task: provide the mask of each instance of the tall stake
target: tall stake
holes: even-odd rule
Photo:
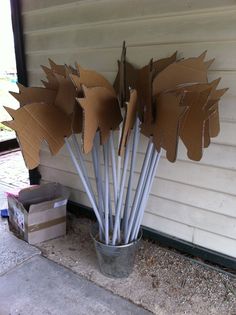
[[[143,216],[150,192],[154,178],[155,178],[156,170],[160,159],[161,153],[162,152],[158,153],[154,148],[153,156],[152,158],[148,175],[144,189],[143,196],[141,200],[140,205],[138,210],[138,214],[136,219],[135,222],[130,239],[130,241],[132,241],[136,239],[138,235]]]
[[[115,245],[117,238],[118,232],[118,228],[120,231],[120,225],[121,209],[122,205],[123,197],[124,190],[126,177],[128,164],[129,160],[130,149],[130,145],[131,141],[128,141],[125,152],[124,162],[122,176],[120,188],[120,191],[118,199],[118,203],[116,208],[115,219],[115,223],[113,231],[112,244],[113,245]]]
[[[109,156],[108,143],[105,143],[104,146],[104,169],[105,189],[105,243],[108,244],[109,244],[109,174],[108,170],[109,166]]]
[[[96,199],[92,188],[91,183],[88,176],[87,168],[86,168],[84,159],[78,142],[77,138],[75,134],[72,134],[72,141],[79,160],[80,165],[81,169],[81,170],[89,188],[92,196],[95,202],[96,202]]]
[[[92,155],[93,165],[96,182],[98,197],[98,209],[101,217],[104,223],[104,212],[103,195],[101,182],[100,171],[99,151],[99,146],[96,140],[97,136],[98,135],[96,135],[93,148],[92,151]],[[100,226],[99,227],[99,236],[101,242],[102,240],[102,232]]]
[[[100,215],[96,204],[92,196],[89,188],[80,166],[76,159],[76,158],[70,144],[69,140],[66,138],[64,138],[67,148],[72,160],[77,171],[81,179],[83,185],[90,201],[96,216],[99,224],[101,227],[103,234],[104,232],[104,226]]]
[[[134,198],[131,212],[130,217],[128,224],[127,234],[125,236],[125,244],[127,244],[130,237],[131,231],[136,213],[139,201],[139,197],[141,193],[143,185],[143,183],[145,179],[146,172],[148,168],[149,162],[151,156],[153,145],[152,140],[150,139],[144,159],[143,164],[140,175],[137,187]]]
[[[119,195],[120,181],[121,165],[121,156],[118,155],[117,160],[117,198]],[[118,143],[120,143],[122,132],[122,128],[123,127],[119,126],[119,130]]]
[[[136,120],[133,139],[132,155],[131,160],[130,173],[129,178],[127,191],[126,196],[123,219],[123,227],[124,235],[126,235],[128,227],[128,221],[130,208],[131,200],[131,195],[133,183],[133,175],[135,167],[136,159],[137,148],[139,140],[139,119],[137,118]]]
[[[115,151],[114,144],[113,133],[112,131],[109,140],[111,156],[112,167],[113,183],[114,192],[114,196],[115,206],[117,203],[118,192],[117,181],[117,175],[116,164]]]

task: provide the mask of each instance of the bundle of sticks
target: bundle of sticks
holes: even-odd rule
[[[65,144],[75,168],[81,180],[97,219],[99,228],[98,235],[100,241],[108,245],[129,244],[137,239],[150,192],[162,151],[166,151],[166,158],[171,162],[176,162],[179,138],[183,141],[189,158],[197,161],[201,159],[204,148],[209,146],[211,137],[216,137],[219,132],[219,115],[218,102],[227,89],[217,89],[220,79],[208,83],[207,72],[213,60],[205,61],[206,52],[197,57],[177,60],[177,52],[166,58],[150,62],[142,68],[137,68],[126,60],[126,47],[124,42],[120,59],[118,63],[118,72],[113,85],[101,74],[84,68],[78,64],[73,67],[65,65],[59,65],[49,59],[50,67],[41,66],[47,78],[42,82],[45,87],[25,87],[19,84],[19,93],[10,93],[20,102],[20,108],[15,110],[5,107],[13,119],[3,123],[15,130],[21,147],[26,166],[31,170],[40,164],[39,154],[41,142],[46,141],[53,155],[58,153],[61,147]],[[148,138],[147,144],[140,172],[138,174],[137,158],[141,135]],[[86,154],[91,154],[95,180],[95,190],[84,158]]]

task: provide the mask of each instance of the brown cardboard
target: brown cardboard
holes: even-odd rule
[[[55,101],[55,106],[57,106],[67,114],[70,115],[73,113],[76,102],[75,98],[77,97],[78,93],[75,87],[70,78],[70,77],[69,69],[66,73],[66,77],[55,73],[55,76],[58,82],[58,87],[56,96]]]
[[[65,67],[67,66],[63,65],[60,65],[56,64],[53,60],[49,58],[48,60],[51,68],[53,71],[53,72],[58,74],[64,76],[66,75],[65,71]]]
[[[123,125],[122,130],[122,134],[120,142],[119,147],[118,153],[120,156],[124,154],[124,151],[128,140],[130,135],[131,129],[133,129],[137,115],[137,91],[135,90],[130,90],[130,99],[126,106],[126,110]]]
[[[122,118],[117,98],[108,89],[104,87],[100,87],[88,88],[83,84],[84,98],[78,98],[77,100],[83,110],[83,128],[82,132],[83,148],[84,153],[90,152],[93,146],[94,137],[98,128],[99,128],[100,132],[101,143],[104,144],[107,140],[109,136],[110,130],[116,130],[122,120]]]
[[[126,49],[125,40],[123,43],[121,58],[120,61],[118,59],[118,72],[115,81],[113,85],[117,94],[120,104],[121,107],[123,107],[125,103],[127,98],[127,94],[126,75]]]
[[[152,122],[153,113],[152,102],[153,95],[152,91],[153,71],[153,63],[152,59],[151,59],[148,65],[144,67],[138,71],[137,85],[138,103],[138,108],[140,120],[143,121],[143,119],[147,121]]]
[[[19,192],[19,197],[17,198],[12,195],[8,195],[9,222],[9,226],[23,239],[31,244],[35,244],[54,238],[65,235],[66,233],[66,206],[69,195],[67,190],[59,184],[51,183],[45,185],[27,188]]]
[[[158,151],[162,146],[166,151],[167,160],[174,162],[176,158],[178,141],[180,135],[187,149],[189,158],[199,160],[202,155],[203,148],[209,146],[211,138],[219,134],[219,119],[218,102],[227,89],[216,90],[219,80],[208,83],[207,71],[214,59],[205,61],[206,51],[197,57],[176,61],[177,51],[170,57],[150,62],[140,69],[135,68],[132,64],[126,61],[126,47],[124,41],[120,61],[118,61],[118,73],[113,86],[100,74],[92,70],[85,69],[77,64],[76,69],[63,65],[58,65],[49,58],[50,68],[42,66],[48,81],[43,81],[46,88],[26,88],[19,84],[20,93],[12,93],[20,102],[24,109],[15,110],[7,109],[15,120],[4,123],[16,130],[28,168],[33,168],[39,164],[39,149],[42,141],[46,139],[53,154],[57,152],[64,143],[64,136],[69,136],[72,131],[79,134],[82,130],[83,148],[85,153],[90,152],[93,146],[93,142],[96,131],[100,131],[101,145],[107,141],[110,131],[117,129],[122,119],[118,101],[122,107],[127,100],[130,88],[134,88],[130,95],[130,99],[126,109],[120,145],[118,154],[122,155],[135,119],[137,110],[142,123],[141,132],[148,137],[153,136],[153,141]],[[80,106],[76,103],[75,99],[79,102]]]
[[[73,113],[72,120],[71,128],[73,133],[78,134],[82,132],[83,126],[83,111],[81,107],[76,100],[76,104],[75,104]]]
[[[13,92],[9,92],[20,104],[20,106],[23,106],[27,104],[35,102],[36,103],[42,102],[50,104],[53,104],[56,96],[56,94],[55,90],[52,90],[40,87],[24,87],[23,85],[19,84],[18,85],[19,89],[19,93]]]
[[[190,58],[178,61],[171,64],[167,67],[154,78],[153,83],[153,95],[157,95],[163,91],[168,90],[172,90],[176,88],[176,86],[183,84],[198,83],[207,83],[207,77],[208,63],[205,64],[204,61],[205,53],[204,53],[198,57],[194,58]]]
[[[142,68],[138,71],[137,88],[138,94],[139,114],[141,121],[145,121],[147,126],[149,124],[153,121],[154,112],[153,103],[153,80],[155,76],[175,61],[176,61],[177,53],[176,51],[172,56],[154,61],[151,59],[148,65]]]
[[[120,62],[118,59],[118,72],[113,85],[118,96],[120,103],[122,108],[124,104],[128,100],[129,96],[129,89],[136,89],[139,95],[138,99],[139,104],[139,115],[143,116],[142,111],[144,108],[145,99],[149,103],[146,105],[149,110],[151,109],[150,103],[152,92],[152,88],[151,83],[154,77],[155,76],[176,60],[177,52],[175,52],[172,56],[158,60],[154,61],[151,60],[148,65],[145,66],[140,69],[136,68],[130,63],[126,61],[126,50],[125,43],[124,41]]]
[[[182,125],[180,132],[180,136],[187,149],[187,154],[190,159],[197,161],[199,161],[202,157],[204,145],[204,131],[205,127],[205,122],[214,112],[214,108],[215,101],[210,101],[209,98],[212,88],[210,87],[203,91],[199,92],[191,92],[187,93],[185,101],[189,108]],[[206,139],[205,144],[206,146]]]
[[[215,137],[219,135],[220,130],[219,113],[218,104],[221,97],[225,94],[228,89],[226,87],[225,89],[215,90],[214,91],[212,97],[212,99],[218,100],[217,101],[215,105],[215,114],[210,117],[209,120],[209,131],[210,137]]]
[[[49,68],[45,66],[41,65],[42,70],[43,70],[46,75],[46,77],[48,81],[49,82],[42,80],[41,81],[45,87],[45,88],[55,90],[57,90],[58,86],[58,82],[52,69]]]
[[[194,92],[200,92],[206,90],[207,88],[211,88],[211,92],[209,96],[209,102],[214,103],[214,113],[205,121],[204,128],[204,147],[208,147],[210,143],[210,137],[213,137],[218,135],[219,131],[219,117],[218,106],[218,102],[220,98],[227,90],[228,89],[216,90],[216,89],[220,81],[220,77],[210,83],[196,84],[180,87],[179,89],[183,91]]]
[[[169,57],[160,59],[153,62],[153,68],[154,72],[153,75],[155,76],[177,60],[177,51],[176,51]]]
[[[7,111],[13,119],[13,121],[3,122],[3,124],[15,130],[19,141],[22,152],[27,168],[32,169],[39,165],[39,153],[41,144],[44,140],[48,143],[51,153],[56,154],[64,144],[64,136],[70,136],[71,132],[71,121],[58,107],[44,103],[31,103],[33,104],[28,104],[16,110],[10,108],[6,108]]]
[[[180,129],[180,124],[188,108],[185,106],[180,106],[184,96],[180,93],[172,92],[166,92],[168,93],[163,93],[158,96],[155,103],[156,109],[156,118],[155,123],[152,124],[152,128],[153,142],[158,153],[162,147],[166,150],[166,158],[171,162],[175,162],[177,155],[178,142]]]
[[[41,80],[45,87],[49,89],[52,89],[57,90],[58,88],[58,81],[56,77],[56,75],[62,76],[63,77],[67,77],[69,72],[70,73],[76,74],[76,70],[73,67],[65,65],[59,65],[50,59],[49,58],[49,63],[51,67],[52,68],[49,68],[43,65],[41,65],[41,67],[45,73],[48,81]]]
[[[99,73],[92,70],[88,70],[83,68],[78,64],[75,66],[77,67],[78,75],[72,74],[71,75],[71,79],[75,86],[78,90],[81,90],[81,85],[85,85],[87,87],[103,87],[107,88],[114,97],[116,96],[115,90],[114,89],[107,79]]]
[[[129,100],[129,89],[136,89],[137,87],[138,69],[136,68],[130,63],[126,61],[126,49],[125,42],[124,40],[122,50],[120,62],[118,59],[118,71],[114,82],[113,85],[119,100],[121,108],[122,107],[124,107],[126,102]]]

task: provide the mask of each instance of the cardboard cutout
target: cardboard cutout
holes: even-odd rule
[[[53,72],[63,76],[66,76],[65,67],[65,65],[59,65],[54,62],[54,61],[49,58],[48,61],[49,59],[49,63],[51,68]]]
[[[85,85],[87,87],[104,87],[109,90],[111,94],[112,94],[115,98],[116,94],[114,89],[107,79],[97,72],[96,72],[92,70],[83,69],[80,65],[77,64],[78,75],[72,74],[71,75],[71,79],[75,86],[78,90],[81,90],[81,85]]]
[[[219,132],[219,121],[218,102],[221,96],[225,93],[227,89],[217,90],[216,89],[220,81],[220,77],[210,83],[196,84],[180,87],[179,89],[183,91],[190,92],[201,92],[209,88],[211,88],[211,92],[209,96],[209,100],[207,100],[213,104],[214,104],[214,113],[205,121],[204,130],[204,147],[208,147],[210,143],[210,138],[217,135]],[[212,128],[212,130],[216,133],[211,133],[210,128]]]
[[[64,136],[69,136],[71,132],[78,133],[82,131],[83,147],[84,152],[87,153],[91,151],[95,134],[99,129],[101,144],[104,144],[108,139],[110,131],[117,129],[122,119],[119,105],[124,106],[130,93],[130,98],[126,108],[120,144],[118,154],[122,155],[125,149],[130,132],[133,127],[137,113],[142,120],[141,131],[146,137],[153,137],[154,146],[159,151],[161,147],[165,149],[167,159],[172,162],[176,161],[178,141],[180,136],[187,149],[189,159],[198,160],[202,157],[203,148],[209,146],[211,137],[217,136],[219,132],[219,119],[218,102],[227,89],[216,90],[219,79],[208,84],[207,71],[214,59],[205,61],[206,52],[195,58],[176,61],[177,52],[169,57],[154,61],[138,70],[132,64],[126,61],[126,47],[124,41],[123,45],[121,59],[118,63],[118,72],[113,87],[105,77],[95,71],[84,69],[79,65],[75,68],[64,65],[58,65],[49,58],[50,68],[41,66],[46,75],[47,81],[42,81],[45,88],[34,87],[27,88],[19,84],[19,93],[10,92],[20,103],[22,107],[16,111],[11,109],[6,109],[15,120],[4,123],[16,130],[27,166],[32,169],[39,164],[39,149],[42,141],[46,139],[53,154],[57,152],[64,143]],[[136,90],[129,91],[130,87]],[[79,107],[75,99],[80,103]]]
[[[53,90],[57,90],[58,86],[58,82],[52,69],[49,68],[45,66],[41,65],[42,70],[43,70],[46,75],[46,79],[47,77],[48,82],[44,80],[41,80],[41,81],[45,87],[45,88]]]
[[[177,53],[176,51],[172,56],[158,60],[154,61],[151,60],[148,65],[145,66],[140,69],[136,68],[130,63],[126,61],[126,47],[124,41],[120,62],[118,59],[118,72],[113,85],[118,96],[120,103],[121,107],[123,107],[125,102],[127,102],[129,97],[129,88],[136,89],[138,93],[138,102],[140,103],[139,108],[139,113],[141,120],[143,115],[144,107],[147,106],[149,111],[151,110],[151,101],[150,101],[152,93],[152,88],[150,85],[153,79],[158,73],[162,71],[168,66],[175,61],[176,61]],[[147,100],[148,104],[145,103],[145,100]],[[139,100],[141,96],[142,100]],[[144,106],[143,104],[147,104]]]
[[[137,91],[135,90],[131,90],[130,93],[130,99],[126,106],[126,110],[124,119],[123,124],[122,131],[122,135],[120,141],[118,154],[123,156],[125,148],[130,135],[131,129],[133,129],[137,115]]]
[[[31,103],[33,104],[28,104],[16,110],[9,108],[5,108],[13,119],[12,121],[4,122],[5,125],[15,130],[19,141],[22,152],[27,168],[33,169],[39,165],[39,154],[41,143],[45,140],[48,144],[52,154],[56,154],[64,144],[64,137],[67,137],[71,135],[70,120],[60,109],[50,104],[40,103]]]
[[[114,82],[113,86],[117,94],[120,104],[121,107],[123,107],[126,101],[127,97],[127,93],[126,76],[126,47],[125,42],[124,40],[122,50],[120,62],[118,59],[118,72]]]
[[[204,145],[204,129],[208,126],[205,126],[205,121],[208,120],[211,115],[214,114],[215,110],[214,108],[215,100],[209,100],[212,86],[204,91],[198,92],[190,92],[186,94],[186,104],[188,104],[189,108],[183,123],[181,127],[180,136],[187,149],[187,154],[190,159],[197,161],[199,161],[202,157]]]
[[[176,62],[171,64],[156,76],[153,81],[153,94],[156,95],[166,90],[172,90],[176,88],[176,86],[183,84],[198,83],[207,83],[207,75],[208,63],[204,64],[204,58],[206,53],[205,52],[198,57],[194,58],[190,58]]]
[[[104,87],[100,87],[88,88],[83,84],[84,98],[76,99],[79,103],[83,110],[83,128],[82,132],[83,148],[84,153],[89,153],[93,146],[93,141],[98,127],[100,131],[101,144],[104,144],[108,139],[110,130],[116,130],[122,120],[122,118],[117,98],[108,89]]]
[[[152,130],[153,142],[158,152],[159,152],[162,147],[166,150],[166,158],[171,162],[175,162],[177,155],[178,142],[180,129],[180,124],[188,108],[185,106],[180,106],[184,96],[184,94],[173,92],[166,92],[168,93],[163,93],[158,96],[155,103],[156,107],[156,117],[155,121],[152,125]]]
[[[138,69],[136,68],[130,63],[126,61],[126,49],[125,42],[123,42],[122,52],[121,56],[121,60],[117,60],[118,66],[118,71],[114,82],[113,85],[119,100],[121,108],[122,107],[124,107],[126,102],[129,100],[129,94],[130,88],[133,89],[137,89]]]
[[[220,131],[220,130],[219,111],[218,106],[220,98],[225,94],[228,89],[226,88],[224,89],[222,89],[213,91],[212,98],[213,99],[217,100],[216,104],[215,105],[215,113],[209,119],[209,131],[210,137],[217,137]]]
[[[160,59],[153,62],[153,69],[154,73],[152,74],[155,76],[166,68],[171,64],[175,62],[176,62],[177,58],[177,50],[174,54],[169,57]]]
[[[69,68],[66,72],[66,76],[65,77],[61,75],[57,74],[55,74],[55,76],[58,82],[58,87],[57,94],[55,100],[55,106],[57,106],[63,110],[66,114],[70,115],[73,113],[76,102],[75,98],[76,98],[78,94],[75,87],[70,78],[70,73]]]
[[[154,61],[150,60],[149,64],[138,71],[137,85],[138,103],[138,108],[140,120],[143,121],[144,119],[147,121],[152,122],[153,112],[152,103],[153,95],[152,91],[153,71],[153,62]]]
[[[55,91],[40,87],[24,87],[23,85],[19,84],[18,83],[19,93],[15,92],[8,92],[20,103],[20,107],[33,102],[39,103],[37,102],[44,102],[50,104],[54,103],[55,97],[56,97],[56,93]]]
[[[83,128],[83,111],[81,107],[82,106],[78,106],[77,100],[76,103],[74,107],[74,110],[72,115],[72,119],[71,128],[73,133],[78,134],[82,132]]]

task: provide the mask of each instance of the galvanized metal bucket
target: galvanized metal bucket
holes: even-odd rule
[[[115,246],[111,245],[107,245],[97,240],[98,230],[97,224],[92,227],[91,232],[91,236],[94,242],[95,247],[97,255],[99,266],[101,273],[108,277],[115,278],[126,278],[132,273],[134,265],[135,260],[135,256],[142,236],[142,231],[140,231],[139,235],[137,240],[133,242],[126,245],[119,245]]]

